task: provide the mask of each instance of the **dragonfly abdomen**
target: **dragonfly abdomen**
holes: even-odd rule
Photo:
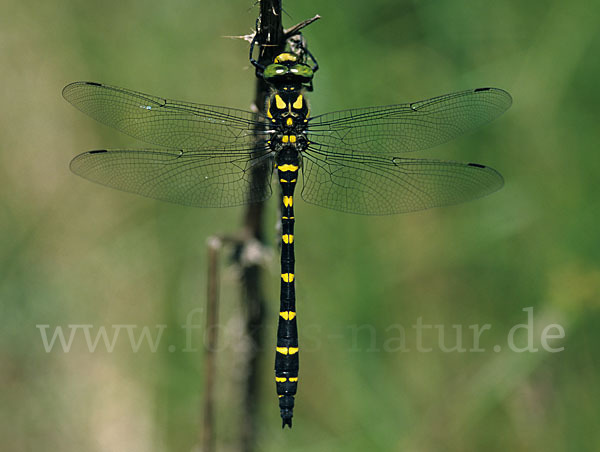
[[[305,135],[308,112],[308,107],[302,93],[301,84],[286,84],[279,87],[269,100],[267,116],[271,120],[274,131],[268,144],[275,154],[276,167],[281,189],[282,235],[281,240],[281,293],[275,364],[275,378],[283,427],[292,425],[294,402],[298,381],[299,358],[298,335],[295,300],[294,245],[294,191],[297,181],[300,164],[300,154],[309,145]]]
[[[294,243],[294,192],[299,168],[298,153],[291,150],[291,145],[278,155],[277,162],[277,167],[281,190],[282,231],[281,244],[281,290],[275,364],[275,378],[283,427],[292,425],[294,399],[297,389],[299,362],[298,334],[295,302]]]

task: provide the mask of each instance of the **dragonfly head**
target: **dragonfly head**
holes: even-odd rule
[[[308,65],[299,60],[297,56],[291,53],[286,52],[280,54],[274,59],[273,63],[269,64],[264,70],[263,77],[265,81],[273,85],[279,85],[283,84],[292,85],[302,85],[311,82],[313,77],[313,69]]]

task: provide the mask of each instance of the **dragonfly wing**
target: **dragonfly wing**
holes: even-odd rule
[[[264,128],[261,117],[250,112],[222,107],[197,104],[161,98],[122,88],[91,82],[76,82],[66,86],[63,90],[63,97],[80,110],[98,121],[145,142],[169,148],[208,150],[223,146],[246,148],[254,142],[254,132],[257,127],[260,131]]]
[[[403,213],[459,203],[484,196],[502,188],[503,178],[495,169],[478,164],[433,160],[386,157],[361,156],[319,151],[318,148],[313,147],[303,153],[302,159],[303,181],[302,197],[306,202],[332,209],[351,213],[380,215]]]
[[[273,166],[273,159],[270,151],[226,152],[222,151],[214,152],[168,150],[102,150],[87,152],[79,155],[72,160],[70,166],[73,172],[87,179],[110,187],[156,199],[196,207],[227,207],[262,201],[270,197],[271,193],[270,183]]]
[[[354,149],[352,153],[388,155],[400,152],[416,151],[432,147],[445,142],[474,129],[496,118],[509,108],[512,102],[511,96],[505,91],[495,88],[480,88],[445,95],[418,102],[394,105],[355,109],[333,112],[315,117],[309,120],[309,140],[314,143],[333,148],[347,148]]]

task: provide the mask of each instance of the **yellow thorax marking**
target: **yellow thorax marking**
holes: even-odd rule
[[[290,355],[298,353],[298,350],[300,350],[296,347],[289,347],[288,350],[288,352]]]
[[[289,136],[287,135],[283,135],[282,138],[282,142],[284,143],[288,143],[289,139]]]
[[[271,119],[273,118],[271,113],[270,110],[270,106],[267,111],[267,117]]]
[[[276,350],[277,352],[285,355],[288,354],[288,348],[286,347],[276,347]]]
[[[276,382],[286,382],[287,380],[287,378],[285,377],[275,377]]]
[[[292,126],[293,124],[293,119],[290,117],[289,116],[286,122],[287,127],[288,126]]]
[[[296,382],[298,381],[298,377],[290,377],[289,380],[291,382]]]
[[[293,243],[294,237],[292,234],[284,234],[282,237],[284,243],[289,244],[289,243]]]
[[[285,164],[277,167],[279,171],[296,171],[298,170],[298,166],[289,164]]]
[[[293,104],[293,108],[298,110],[303,108],[303,97],[301,93],[297,98],[295,102]]]
[[[285,109],[286,105],[286,104],[281,97],[277,94],[275,96],[276,105],[279,110]]]
[[[293,320],[293,319],[296,315],[297,314],[293,311],[282,311],[281,313],[280,311],[280,316],[286,320]]]
[[[283,196],[283,202],[285,207],[291,207],[293,204],[293,197],[291,196]]]
[[[283,273],[282,275],[281,273],[281,277],[285,283],[290,283],[294,281],[294,274],[292,273]]]
[[[289,140],[291,143],[295,143],[296,141],[296,135],[291,135],[289,136]]]

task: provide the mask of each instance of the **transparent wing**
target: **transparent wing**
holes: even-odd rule
[[[222,107],[197,104],[161,98],[122,88],[90,82],[76,82],[66,86],[63,90],[63,97],[77,108],[98,121],[145,142],[170,148],[209,150],[224,146],[234,148],[246,148],[252,145],[254,128],[262,128],[261,118],[250,112]]]
[[[195,207],[226,207],[262,201],[270,197],[271,193],[270,183],[273,166],[273,159],[269,150],[259,151],[250,150],[246,151],[222,149],[218,151],[204,152],[198,151],[160,150],[104,150],[87,152],[79,155],[72,160],[70,166],[73,172],[87,179],[110,187],[156,199]]]
[[[459,203],[487,195],[501,188],[503,184],[503,178],[496,170],[479,164],[444,161],[390,157],[352,156],[342,153],[324,152],[317,147],[313,146],[302,154],[303,187],[301,195],[306,202],[337,210],[351,213],[380,215],[403,213]]]
[[[418,102],[386,106],[355,109],[333,112],[315,117],[309,120],[309,141],[334,149],[345,148],[349,154],[371,154],[390,155],[429,148],[452,139],[490,121],[499,116],[511,106],[512,98],[507,92],[496,88],[480,88],[446,95]]]

